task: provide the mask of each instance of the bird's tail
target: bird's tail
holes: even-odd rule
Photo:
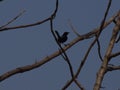
[[[61,38],[58,32],[59,31],[55,31],[56,34],[58,38]]]

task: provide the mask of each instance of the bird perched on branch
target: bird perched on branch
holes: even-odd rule
[[[59,31],[55,31],[55,32],[57,36],[58,41],[59,43],[63,43],[67,41],[68,37],[66,36],[70,33],[68,32],[64,32],[62,36],[59,36],[61,35],[57,32]]]

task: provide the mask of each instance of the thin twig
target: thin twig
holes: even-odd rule
[[[26,28],[39,25],[44,23],[50,20],[50,17],[47,18],[41,21],[31,24],[22,25],[18,26],[9,27],[5,27],[1,29],[0,30],[1,33],[3,31],[14,30],[22,28]]]
[[[120,40],[120,33],[119,36],[116,41],[117,44]]]
[[[99,37],[104,27],[106,18],[108,14],[109,9],[111,5],[111,2],[109,2],[108,6],[103,19],[101,23],[101,25],[97,34],[96,33],[97,36],[93,42],[90,46],[90,49],[88,49],[88,53],[85,55],[89,54],[89,50],[91,50],[91,49],[95,44]],[[86,58],[82,60],[84,61],[82,61],[77,73],[76,72],[75,77],[68,82],[63,88],[65,89],[72,83],[74,78],[76,78],[77,78],[78,74],[79,76],[80,71],[82,68],[82,67],[84,64],[86,60],[87,56],[84,57]]]
[[[106,9],[104,17],[101,23],[101,24],[98,34],[96,35],[97,39],[96,39],[98,47],[98,53],[101,60],[102,61],[103,61],[102,56],[100,50],[100,48],[99,37],[103,29],[104,25],[106,19],[111,5],[112,1],[113,0],[110,0],[108,3],[107,9]]]
[[[35,63],[28,65],[26,65],[22,67],[17,67],[22,69],[17,69],[17,68],[4,73],[1,75],[0,76],[0,82],[5,80],[10,77],[19,73],[21,73],[29,71],[42,66],[48,62],[51,62],[49,61],[54,60],[52,59],[58,56],[62,54],[61,53],[60,51],[57,51],[48,56],[42,59]],[[98,28],[94,29],[91,31],[83,35],[80,36],[82,37],[78,37],[72,40],[69,44],[69,45],[63,48],[64,50],[65,51],[70,48],[74,45],[78,43],[77,42],[87,39],[89,39],[91,36],[95,36],[96,34],[96,32],[97,34],[99,30],[99,26]],[[112,23],[115,18],[117,17],[120,12],[119,10],[116,14],[111,17],[108,21],[104,23],[104,27],[103,28],[107,27],[110,23]],[[46,20],[48,20],[47,18]],[[105,28],[104,30],[106,30]],[[21,70],[23,71],[20,71]]]
[[[106,19],[111,6],[112,2],[112,0],[109,0],[106,11],[105,12],[104,17],[101,23],[100,29],[98,35],[100,34],[103,29],[104,24]]]
[[[52,16],[51,17],[50,22],[51,32],[54,37],[54,38],[61,50],[60,51],[64,60],[67,62],[70,70],[71,76],[74,77],[74,73],[72,67],[72,66],[68,57],[66,53],[59,42],[58,43],[57,38],[54,32],[53,25],[53,19],[55,19],[57,11],[58,11],[58,7],[59,3],[58,5],[58,0],[57,0],[56,4],[56,8]],[[81,84],[76,80],[74,80],[76,84],[79,88],[81,88]],[[63,54],[62,55],[62,53],[63,53]]]
[[[4,25],[0,27],[0,30],[13,22],[22,15],[25,11],[24,9],[22,12],[21,12],[15,17],[11,20],[9,21]]]
[[[102,63],[100,68],[97,74],[96,80],[94,85],[94,89],[92,90],[99,90],[101,86],[104,76],[106,73],[107,67],[110,60],[110,56],[112,52],[112,50],[114,46],[117,35],[119,31],[119,29],[118,25],[120,25],[120,19],[118,19],[117,22],[118,26],[117,24],[113,29],[113,32],[111,38],[107,49]],[[110,0],[109,2],[109,3],[113,1]],[[120,17],[120,13],[119,16],[117,17]]]
[[[120,52],[116,52],[118,53],[114,53],[110,55],[110,59],[117,56],[120,56]]]
[[[59,42],[58,43],[57,38],[54,32],[53,27],[53,20],[55,17],[58,10],[58,0],[57,0],[56,7],[56,8],[52,16],[51,17],[50,22],[51,32],[55,39],[55,40],[60,48],[61,50],[60,51],[64,60],[67,62],[71,73],[71,76],[74,77],[74,73],[72,67],[72,66],[68,57],[66,53]],[[80,89],[81,87],[77,80],[74,80],[76,84],[76,86],[77,84]],[[63,54],[62,55],[62,53],[63,53]]]
[[[103,59],[101,53],[101,48],[99,40],[97,39],[98,50],[98,54],[101,61],[103,61]]]
[[[79,37],[81,36],[75,29],[72,24],[70,20],[69,19],[68,23],[74,33]]]
[[[110,71],[120,70],[120,66],[108,66],[107,68],[107,72]]]
[[[81,70],[85,63],[90,52],[93,46],[96,42],[96,38],[91,44],[88,49],[82,61],[81,62],[79,67],[75,75],[76,76],[69,81],[67,83],[63,88],[63,90],[65,90],[67,87],[68,89],[68,87],[73,81],[75,77],[76,79],[80,73]]]

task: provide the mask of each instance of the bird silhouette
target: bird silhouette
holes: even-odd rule
[[[59,36],[61,35],[57,32],[59,31],[55,31],[56,35],[57,35],[57,39],[59,43],[63,43],[67,41],[68,37],[66,36],[70,33],[68,32],[64,32],[62,36]]]

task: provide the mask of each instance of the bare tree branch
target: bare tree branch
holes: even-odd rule
[[[110,59],[112,58],[120,55],[120,52],[115,53],[111,54]]]
[[[50,17],[47,18],[41,21],[35,22],[37,23],[23,25],[10,27],[5,27],[6,26],[8,25],[4,25],[4,27],[2,25],[2,28],[0,28],[0,33],[1,31],[12,30],[17,29],[30,27],[42,24],[50,20],[50,19],[55,17],[58,7],[57,8],[58,4],[58,0],[56,2],[56,7],[54,11],[50,16]],[[16,17],[14,18],[16,19],[12,20],[13,23],[13,21],[18,18],[18,16]],[[20,13],[20,15],[21,15],[21,14]],[[10,22],[11,24],[11,21]],[[9,22],[8,23],[9,25]]]
[[[21,12],[15,17],[7,23],[4,25],[0,27],[0,30],[13,22],[22,15],[25,11],[25,10]]]
[[[50,20],[50,17],[47,18],[41,21],[31,24],[22,25],[18,26],[9,27],[5,27],[1,29],[0,28],[0,33],[2,31],[15,30],[17,29],[30,27],[42,24]]]
[[[58,0],[57,0],[56,4],[56,8],[52,16],[51,17],[50,22],[51,32],[54,37],[55,40],[58,45],[59,46],[61,50],[60,51],[63,58],[67,63],[69,67],[70,71],[72,77],[74,77],[74,74],[72,66],[70,62],[70,60],[67,55],[66,53],[59,42],[58,43],[57,38],[54,32],[53,25],[53,19],[55,19],[57,11],[58,11],[58,7],[59,3],[58,5]],[[76,80],[74,80],[74,81],[79,88],[82,88],[80,83]],[[62,53],[63,53],[63,54],[62,55]]]
[[[81,36],[75,29],[72,24],[70,20],[69,20],[68,24],[69,24],[73,32],[79,37]]]
[[[117,40],[116,41],[117,44],[120,40],[120,33],[119,36]]]
[[[107,71],[107,72],[110,71],[120,70],[120,66],[108,66]]]
[[[66,90],[66,87],[67,89],[69,85],[73,82],[74,78],[77,78],[80,73],[80,72],[84,65],[91,50],[93,46],[96,42],[96,38],[91,44],[88,49],[82,61],[81,62],[76,74],[74,75],[76,76],[69,81],[67,83],[63,88],[62,90]]]
[[[108,4],[107,10],[106,9],[105,15],[101,23],[101,25],[99,30],[98,33],[96,34],[97,36],[93,43],[91,44],[92,46],[90,47],[90,50],[94,45],[96,43],[96,41],[98,41],[98,39],[101,32],[103,30],[104,25],[109,9],[111,5],[111,1],[110,0]],[[81,68],[78,69],[79,72],[75,76],[74,78],[77,78],[77,75],[78,75],[82,67],[84,65],[84,63],[87,57],[86,55],[85,59],[83,59],[84,60],[84,62],[81,62],[81,65],[80,65]],[[73,79],[70,80],[63,88],[63,90],[66,89],[72,83]],[[89,49],[88,52],[89,52]],[[86,54],[87,55],[87,54]],[[95,90],[95,89],[94,89]]]
[[[41,66],[50,61],[54,58],[60,55],[62,53],[59,51],[57,51],[52,54],[48,56],[41,60],[39,60],[39,62],[34,63],[30,65],[22,66],[24,67],[19,67],[13,70],[11,70],[1,75],[0,76],[0,81],[2,81],[10,77],[11,76],[15,75],[16,74],[21,73],[21,70],[23,71],[22,72],[26,72],[30,70],[32,70]],[[96,35],[96,34],[99,30],[99,28],[93,30],[92,31],[85,34],[80,37],[78,37],[72,40],[69,44],[70,45],[68,45],[62,49],[64,49],[64,51],[65,51],[70,48],[78,42],[86,39],[89,39],[89,37],[92,37]],[[104,28],[108,26],[118,15],[119,12],[118,12],[108,20],[109,21],[104,24]],[[21,68],[21,69],[17,69],[20,68]]]
[[[111,53],[115,43],[116,38],[120,28],[117,26],[120,25],[120,18],[118,19],[117,20],[117,24],[119,24],[115,26],[113,30],[113,31],[110,42],[109,43],[106,53],[104,57],[103,62],[97,74],[97,76],[96,81],[94,86],[94,90],[99,90],[101,86],[102,80],[103,82],[104,75],[105,75],[108,63],[110,60]],[[120,12],[119,15],[118,17],[120,17]]]
[[[101,48],[99,40],[97,40],[98,50],[98,54],[101,61],[103,61],[103,59],[101,53]]]

